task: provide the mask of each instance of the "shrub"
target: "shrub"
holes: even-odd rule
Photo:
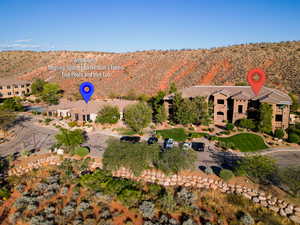
[[[77,122],[76,121],[72,121],[68,123],[68,126],[71,128],[78,126]]]
[[[222,169],[220,173],[220,177],[224,180],[227,181],[234,177],[234,173],[230,170],[226,169]]]
[[[226,130],[233,130],[234,129],[234,125],[231,123],[227,123],[226,126]]]
[[[150,219],[154,216],[155,205],[152,202],[148,201],[143,201],[141,205],[139,206],[139,210],[143,216],[143,217],[147,218],[151,218]]]
[[[244,174],[243,173],[247,175],[256,181],[260,183],[269,183],[274,174],[277,170],[277,167],[274,159],[270,158],[266,156],[258,155],[254,155],[256,156],[251,156],[243,158],[242,160],[238,162],[237,172],[240,174]]]
[[[295,133],[289,133],[288,136],[288,142],[293,143],[299,143],[300,139],[300,137]]]
[[[238,120],[237,123],[238,126],[243,128],[250,129],[254,129],[256,127],[254,121],[250,119],[240,119],[242,120]]]
[[[242,224],[245,225],[251,225],[255,224],[255,222],[253,218],[251,217],[252,216],[246,213],[241,213],[241,215],[239,215],[239,219]]]
[[[108,106],[104,106],[98,113],[96,120],[97,123],[106,124],[113,124],[117,123],[120,118],[120,115],[119,110],[117,106],[112,106],[106,105]]]
[[[87,148],[83,147],[80,147],[76,148],[73,152],[73,154],[77,155],[81,157],[83,157],[89,154],[89,150]]]
[[[5,188],[1,188],[0,191],[0,196],[1,198],[5,198],[5,199],[9,198],[10,194],[10,192],[7,188],[3,187]]]
[[[283,129],[276,129],[274,133],[274,137],[281,139],[284,137],[285,133]]]
[[[137,132],[139,132],[144,128],[148,126],[152,120],[152,110],[150,106],[143,102],[141,102],[136,104],[127,106],[125,109],[124,116],[125,123],[133,130]]]

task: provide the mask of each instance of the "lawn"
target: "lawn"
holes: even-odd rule
[[[263,138],[255,134],[249,133],[242,133],[229,137],[225,138],[219,137],[218,140],[220,141],[230,143],[228,142],[234,143],[235,147],[241,151],[244,152],[252,152],[262,150],[268,148],[264,142]]]
[[[183,128],[174,128],[172,129],[156,130],[156,133],[160,135],[164,138],[171,138],[176,141],[185,141],[188,137],[188,136]]]

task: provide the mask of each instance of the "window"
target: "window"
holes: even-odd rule
[[[83,115],[83,121],[86,121],[86,117],[87,116]]]
[[[19,92],[17,91],[14,93],[17,95],[19,95]]]
[[[1,91],[3,88],[1,85],[0,87]]]
[[[79,121],[79,116],[76,112],[75,117],[76,122],[78,119]]]
[[[8,85],[7,88],[8,89],[10,89],[12,87]]]
[[[238,105],[238,113],[243,113],[243,106],[242,105]]]
[[[22,88],[24,88],[24,85],[21,85]]]
[[[275,117],[275,121],[278,122],[282,122],[283,116],[281,115],[276,115]]]
[[[87,117],[87,121],[90,121],[90,114],[87,114],[86,117]]]
[[[28,83],[25,85],[28,87],[31,85]]]
[[[22,94],[25,94],[25,91],[22,91]]]
[[[11,95],[11,92],[8,92],[8,95]]]
[[[218,99],[217,102],[219,104],[224,104],[224,100],[222,99]]]
[[[217,115],[224,115],[224,113],[222,112],[217,112]]]
[[[14,85],[14,88],[18,88],[18,85]]]

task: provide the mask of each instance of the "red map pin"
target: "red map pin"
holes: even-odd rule
[[[264,86],[266,78],[265,73],[263,70],[259,69],[253,69],[248,72],[247,79],[248,83],[251,85],[252,89],[256,96],[258,95],[262,87]]]

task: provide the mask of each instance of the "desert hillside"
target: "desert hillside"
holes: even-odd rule
[[[219,48],[192,50],[188,49],[164,51],[143,51],[128,53],[81,52],[67,51],[34,52],[30,51],[16,51],[0,52],[0,78],[17,77],[23,79],[30,80],[34,78],[41,78],[53,82],[57,82],[65,91],[67,95],[72,94],[77,92],[80,82],[85,81],[92,81],[96,88],[95,97],[103,97],[112,94],[123,95],[127,93],[132,89],[139,93],[153,94],[159,90],[163,90],[168,88],[171,82],[175,82],[179,88],[193,85],[208,84],[221,84],[230,85],[240,82],[246,82],[246,74],[248,70],[258,67],[266,71],[267,77],[267,85],[270,87],[276,87],[283,90],[289,91],[293,90],[300,94],[300,41],[292,42],[247,44]],[[49,71],[48,66],[64,66],[78,65],[73,60],[85,58],[93,59],[94,62],[85,64],[91,65],[104,66],[121,66],[125,69],[112,71],[107,70],[103,71],[92,71],[95,72],[103,72],[111,76],[108,77],[86,78],[63,78],[60,71]]]

